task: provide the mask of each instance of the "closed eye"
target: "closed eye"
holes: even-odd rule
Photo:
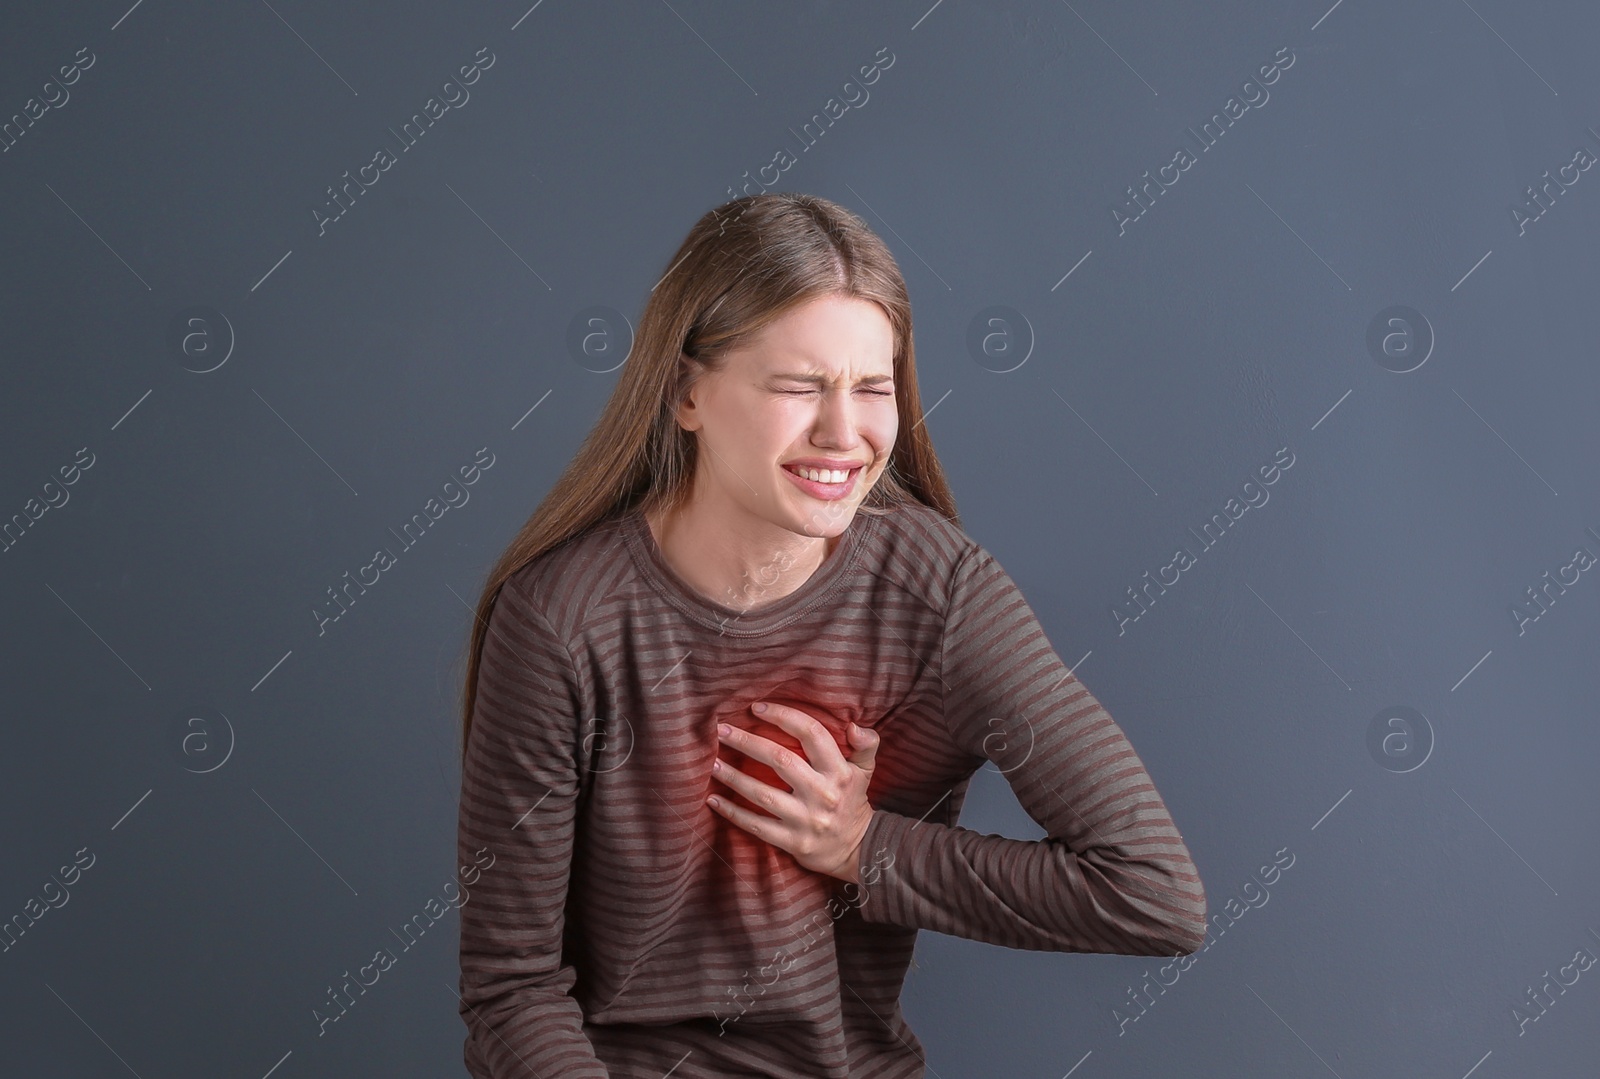
[[[856,392],[864,393],[875,396],[892,396],[894,391],[877,390],[862,388]],[[820,391],[813,389],[805,389],[803,390],[780,390],[777,392],[788,395],[809,395]]]

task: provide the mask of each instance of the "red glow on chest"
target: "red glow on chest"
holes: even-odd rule
[[[716,721],[727,723],[736,730],[748,731],[794,753],[799,761],[821,772],[826,763],[811,760],[811,755],[799,739],[777,723],[751,713],[747,705],[737,713],[719,717]],[[755,756],[749,756],[726,742],[719,742],[718,755],[724,766],[736,768],[741,772],[784,793],[791,792],[791,785],[767,763]],[[828,730],[841,756],[848,758],[852,751],[845,724],[822,708],[814,704],[787,701],[777,698],[765,698],[800,710],[820,721]],[[713,787],[720,788],[719,793],[731,795],[739,806],[763,813],[767,812],[728,785],[713,780]]]

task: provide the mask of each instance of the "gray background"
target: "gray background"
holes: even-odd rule
[[[1595,410],[1600,170],[1585,170],[1524,230],[1512,210],[1580,149],[1600,153],[1595,7],[1488,0],[1143,6],[1116,2],[671,4],[148,3],[10,7],[0,43],[0,117],[19,115],[83,46],[95,61],[0,158],[4,461],[0,521],[25,512],[83,447],[95,461],[0,557],[6,628],[0,920],[15,917],[74,854],[93,865],[0,959],[5,1075],[461,1075],[454,911],[319,1036],[312,1009],[454,877],[457,703],[471,603],[487,568],[570,458],[608,395],[629,329],[687,227],[786,147],[797,159],[775,186],[829,196],[861,213],[897,254],[914,299],[922,397],[970,535],[994,553],[1028,595],[1057,649],[1134,740],[1197,859],[1215,915],[1280,851],[1293,865],[1174,982],[1132,1007],[1129,990],[1157,972],[1150,959],[1014,952],[924,932],[904,1000],[937,1077],[1594,1075],[1600,976],[1569,964],[1600,951],[1594,686],[1600,586],[1589,571],[1520,625],[1513,608],[1583,549],[1600,556]],[[495,463],[346,614],[319,634],[314,611],[484,446]],[[991,765],[977,778],[962,824],[1029,839],[1040,835]],[[1191,536],[1285,446],[1296,461],[1209,551]],[[495,62],[409,151],[392,134],[477,55]],[[399,160],[320,235],[328,188],[386,146]],[[1197,562],[1121,632],[1113,608],[1183,545]],[[1434,340],[1425,359],[1367,346],[1373,319],[1398,304],[1421,313],[1399,331]],[[1112,212],[1182,146],[1199,159],[1124,228]],[[611,308],[610,353],[569,349],[574,320],[592,306]],[[1010,352],[968,348],[973,320],[998,304]],[[1565,965],[1580,978],[1519,1024],[1529,990]],[[1205,152],[1192,135],[1233,97],[1251,104]],[[1397,706],[1424,717],[1373,750],[1368,735]],[[855,100],[807,150],[795,132],[847,95]],[[1283,48],[1295,58],[1269,87],[1245,86]],[[893,54],[863,99],[857,71]]]

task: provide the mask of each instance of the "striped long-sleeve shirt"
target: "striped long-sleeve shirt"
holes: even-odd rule
[[[461,907],[460,988],[467,1071],[478,1079],[793,1077],[797,1079],[895,1079],[924,1076],[923,1047],[901,1015],[899,998],[919,928],[1019,949],[1159,955],[1192,953],[1205,939],[1206,894],[1192,859],[1146,769],[1119,727],[1057,655],[1015,583],[987,551],[933,510],[916,503],[876,515],[858,512],[822,565],[797,590],[745,613],[699,594],[668,566],[640,511],[615,516],[536,558],[505,582],[492,608],[463,768],[458,848],[462,863],[488,864]],[[714,727],[722,720],[798,749],[798,743],[748,710],[758,699],[790,704],[822,720],[844,746],[847,720],[880,734],[856,885],[811,870],[705,805],[708,793],[731,794],[709,771],[717,756],[786,790],[766,765],[721,746]],[[1028,841],[964,829],[955,822],[977,768],[998,769],[1047,837]]]

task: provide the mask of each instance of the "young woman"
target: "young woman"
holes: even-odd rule
[[[485,865],[461,910],[460,989],[467,1071],[478,1078],[922,1077],[922,1045],[900,1014],[899,996],[919,928],[1020,949],[1175,956],[1194,952],[1206,935],[1206,896],[1194,863],[1147,772],[1117,724],[1062,663],[1014,583],[990,554],[964,534],[920,410],[907,288],[886,246],[850,211],[819,197],[764,192],[711,210],[692,228],[645,306],[632,354],[594,431],[491,572],[477,609],[464,690],[460,863]],[[972,773],[991,760],[1048,837],[1029,842],[956,825]]]

